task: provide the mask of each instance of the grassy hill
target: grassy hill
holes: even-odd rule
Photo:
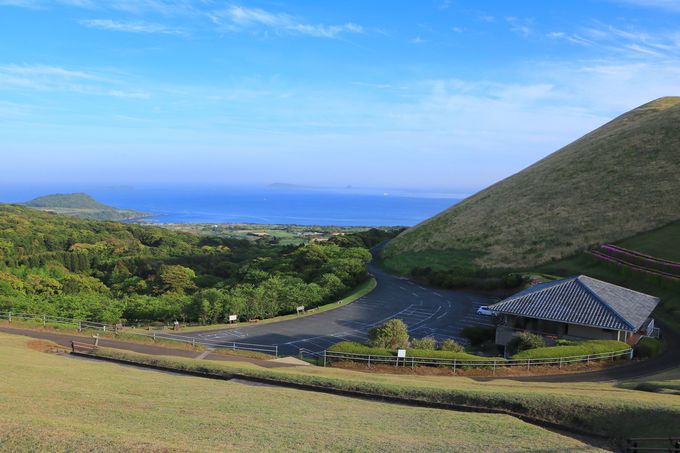
[[[53,194],[39,197],[24,203],[25,206],[86,219],[101,220],[127,220],[135,218],[151,216],[150,214],[132,210],[120,209],[106,205],[97,201],[90,196],[84,193],[73,193],[71,194]]]
[[[637,271],[598,259],[586,253],[578,253],[567,258],[544,264],[536,268],[541,272],[557,276],[567,276],[584,274],[632,289],[654,295],[661,298],[661,303],[655,311],[655,317],[672,326],[680,332],[680,280],[667,279]],[[654,230],[632,236],[621,241],[617,241],[616,245],[659,258],[680,261],[680,220]]]
[[[69,358],[40,352],[51,347],[45,342],[0,333],[0,365],[3,375],[0,405],[0,451],[88,452],[93,451],[120,452],[296,451],[301,452],[338,451],[463,451],[492,452],[506,449],[509,441],[515,451],[602,451],[576,440],[504,415],[467,413],[396,405],[278,387],[260,386],[176,375]],[[677,413],[671,405],[652,406]],[[208,366],[204,360],[196,364]]]
[[[456,267],[503,269],[527,269],[578,253],[597,243],[617,241],[664,225],[680,219],[680,125],[680,97],[667,97],[648,103],[621,116],[520,172],[485,189],[432,218],[402,233],[384,249],[383,260],[388,269],[406,273],[417,267],[449,268]]]

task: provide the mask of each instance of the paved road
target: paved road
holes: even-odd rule
[[[394,318],[402,319],[406,324],[412,337],[432,336],[440,341],[450,337],[463,344],[465,342],[459,335],[462,328],[469,326],[492,326],[492,321],[488,317],[477,315],[476,311],[479,306],[488,304],[493,301],[481,295],[463,291],[442,290],[423,287],[409,280],[385,273],[372,263],[368,269],[377,279],[377,287],[369,294],[352,303],[331,311],[282,322],[229,329],[187,333],[186,335],[217,343],[224,342],[240,342],[279,346],[279,354],[290,355],[298,354],[300,347],[315,352],[328,348],[332,344],[342,341],[366,341],[368,329]]]

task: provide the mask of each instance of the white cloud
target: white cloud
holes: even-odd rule
[[[619,3],[624,3],[637,6],[651,8],[660,9],[668,11],[680,12],[680,3],[676,0],[618,0]]]
[[[510,27],[510,31],[514,33],[518,34],[526,38],[530,35],[532,31],[531,26],[533,23],[532,19],[512,17],[506,17],[505,20]]]
[[[146,91],[129,87],[130,83],[118,79],[119,74],[112,74],[70,69],[55,66],[43,65],[5,65],[0,67],[0,90],[9,90],[13,89],[43,91],[63,91],[87,95],[106,96],[118,98],[143,99],[148,99],[152,96]]]
[[[115,31],[138,33],[159,34],[182,35],[187,35],[186,31],[181,29],[168,27],[160,24],[137,21],[128,22],[122,21],[117,21],[106,19],[91,19],[89,20],[83,20],[79,22],[82,25],[92,28]]]
[[[272,30],[280,34],[294,34],[322,38],[336,38],[344,34],[360,34],[366,31],[361,25],[351,22],[336,24],[310,23],[290,14],[232,4],[224,8],[218,8],[219,3],[211,0],[114,0],[99,2],[92,0],[0,0],[0,6],[14,6],[35,9],[48,9],[61,5],[84,8],[92,10],[122,12],[139,16],[150,13],[168,17],[180,17],[186,19],[197,19],[196,26],[209,29],[211,24],[232,32],[245,31]],[[79,21],[81,25],[93,28],[136,33],[151,33],[181,35],[189,35],[187,29],[156,23],[140,21],[122,21],[107,19],[91,19]]]
[[[608,53],[615,52],[624,57],[641,59],[653,58],[657,59],[680,56],[680,32],[674,30],[669,32],[661,30],[654,32],[642,31],[635,28],[624,28],[602,23],[597,23],[592,26],[582,28],[576,33],[570,33],[561,31],[548,33],[547,37],[554,39],[562,39],[580,45],[599,49]]]
[[[291,15],[284,13],[274,13],[258,8],[249,8],[237,5],[233,5],[224,10],[210,12],[209,16],[215,24],[222,26],[231,31],[254,30],[260,28],[271,29],[279,33],[300,34],[314,37],[329,38],[337,38],[340,34],[351,33],[364,33],[364,27],[350,22],[338,25],[314,24],[306,23]]]

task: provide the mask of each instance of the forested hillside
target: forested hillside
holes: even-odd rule
[[[206,323],[223,321],[228,314],[238,314],[241,319],[265,318],[293,311],[298,304],[310,307],[334,300],[367,278],[367,264],[371,258],[368,247],[386,238],[384,232],[374,230],[325,242],[296,247],[271,245],[244,240],[193,235],[150,226],[85,220],[43,212],[16,205],[0,205],[0,310],[29,311],[113,322],[123,318],[129,322],[182,320]]]

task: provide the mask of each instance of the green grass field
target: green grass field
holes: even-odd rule
[[[335,389],[365,392],[377,395],[417,399],[422,401],[452,403],[485,408],[502,409],[569,427],[602,434],[607,436],[619,445],[627,438],[633,436],[668,436],[677,431],[677,421],[680,417],[680,398],[670,398],[666,395],[620,388],[616,383],[529,383],[499,378],[485,382],[466,377],[378,374],[335,368],[311,367],[295,367],[270,370],[253,364],[232,362],[228,364],[164,357],[156,357],[101,348],[97,354],[111,357],[185,370],[199,371],[213,374],[231,376],[235,373],[246,376],[267,378],[279,381],[306,384]]]
[[[540,266],[539,271],[560,276],[569,276],[583,274],[662,298],[661,303],[655,311],[654,316],[673,326],[676,330],[680,331],[680,282],[675,282],[642,273],[627,270],[596,259],[584,253]],[[623,247],[661,258],[673,260],[680,260],[680,248],[676,245],[680,243],[680,222],[675,222],[660,228],[631,237],[616,243]]]
[[[598,451],[579,441],[523,422],[510,416],[464,413],[434,409],[417,408],[268,386],[252,386],[238,383],[175,375],[105,363],[74,359],[34,350],[36,343],[23,337],[0,334],[0,408],[0,451],[39,451],[62,452],[91,451],[121,452],[150,451],[331,451],[500,451]]]
[[[419,251],[405,252],[397,256],[384,256],[379,259],[379,264],[382,268],[391,273],[401,275],[408,275],[413,268],[424,265],[423,263],[435,270],[448,270],[457,267],[468,268],[473,269],[474,267],[471,263],[477,258],[484,254],[483,253],[464,250],[427,250]]]
[[[655,257],[675,261],[680,261],[680,247],[672,245],[680,244],[680,222],[674,222],[655,230],[633,236],[617,243],[622,247],[642,252]]]

